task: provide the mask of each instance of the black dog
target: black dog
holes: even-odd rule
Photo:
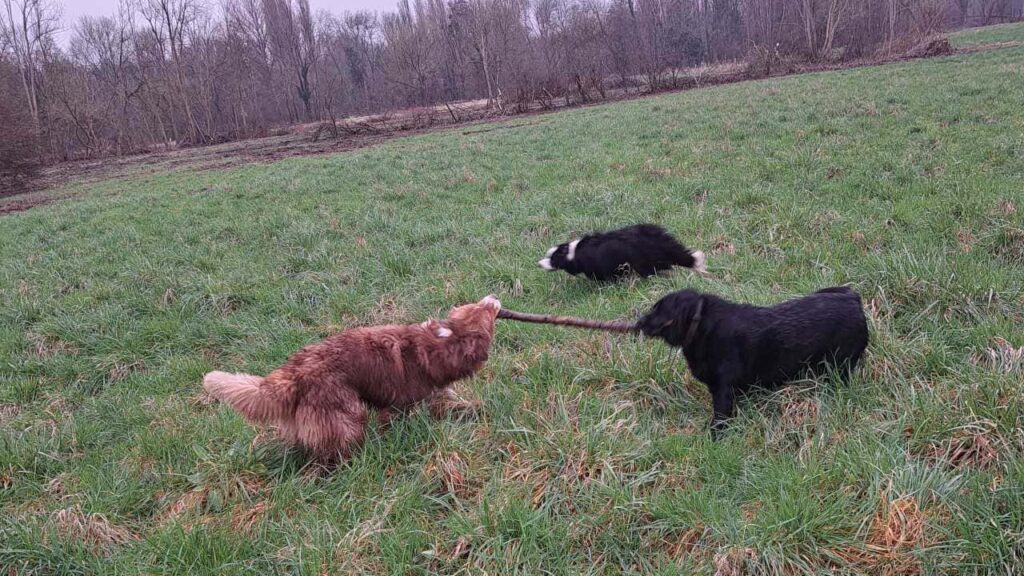
[[[700,251],[690,251],[659,226],[648,224],[639,224],[613,231],[589,234],[580,239],[552,247],[538,265],[546,270],[563,270],[573,275],[582,274],[591,279],[605,281],[618,279],[632,273],[647,277],[676,266],[687,267],[701,272],[705,272],[705,254]]]
[[[869,334],[859,294],[847,287],[833,287],[769,307],[735,304],[715,296],[688,290],[676,292],[663,297],[638,323],[639,329],[647,336],[660,338],[670,345],[681,348],[694,377],[707,385],[713,399],[712,434],[716,434],[734,414],[735,395],[756,387],[771,388],[826,366],[837,367],[844,381],[859,361],[868,344]]]

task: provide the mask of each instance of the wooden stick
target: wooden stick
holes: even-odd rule
[[[633,333],[638,331],[636,323],[628,321],[603,321],[552,315],[534,314],[517,312],[503,308],[498,313],[498,318],[514,320],[524,322],[567,326],[612,332]]]

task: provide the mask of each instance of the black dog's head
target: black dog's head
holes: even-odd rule
[[[576,254],[576,249],[579,242],[578,239],[570,242],[561,244],[550,248],[544,258],[538,261],[538,265],[542,268],[549,271],[558,270],[564,270],[571,273],[575,273],[575,269],[574,261]]]
[[[637,326],[646,336],[660,338],[670,345],[679,347],[685,345],[688,335],[692,334],[691,327],[695,322],[699,322],[698,314],[702,306],[703,294],[690,290],[683,290],[666,295],[657,302],[647,314],[639,319]]]

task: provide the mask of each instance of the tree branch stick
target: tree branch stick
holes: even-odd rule
[[[630,321],[603,321],[554,315],[534,314],[517,312],[503,308],[498,313],[498,318],[514,320],[524,322],[566,326],[611,332],[632,333],[639,331],[635,323]]]

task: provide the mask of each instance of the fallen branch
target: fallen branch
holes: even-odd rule
[[[453,123],[459,123],[459,119],[456,115],[449,103],[445,102],[445,106],[447,109],[453,121]]]
[[[498,318],[514,320],[524,322],[566,326],[611,332],[634,333],[638,331],[637,323],[629,321],[604,321],[553,315],[534,314],[518,312],[502,308],[498,313]]]

